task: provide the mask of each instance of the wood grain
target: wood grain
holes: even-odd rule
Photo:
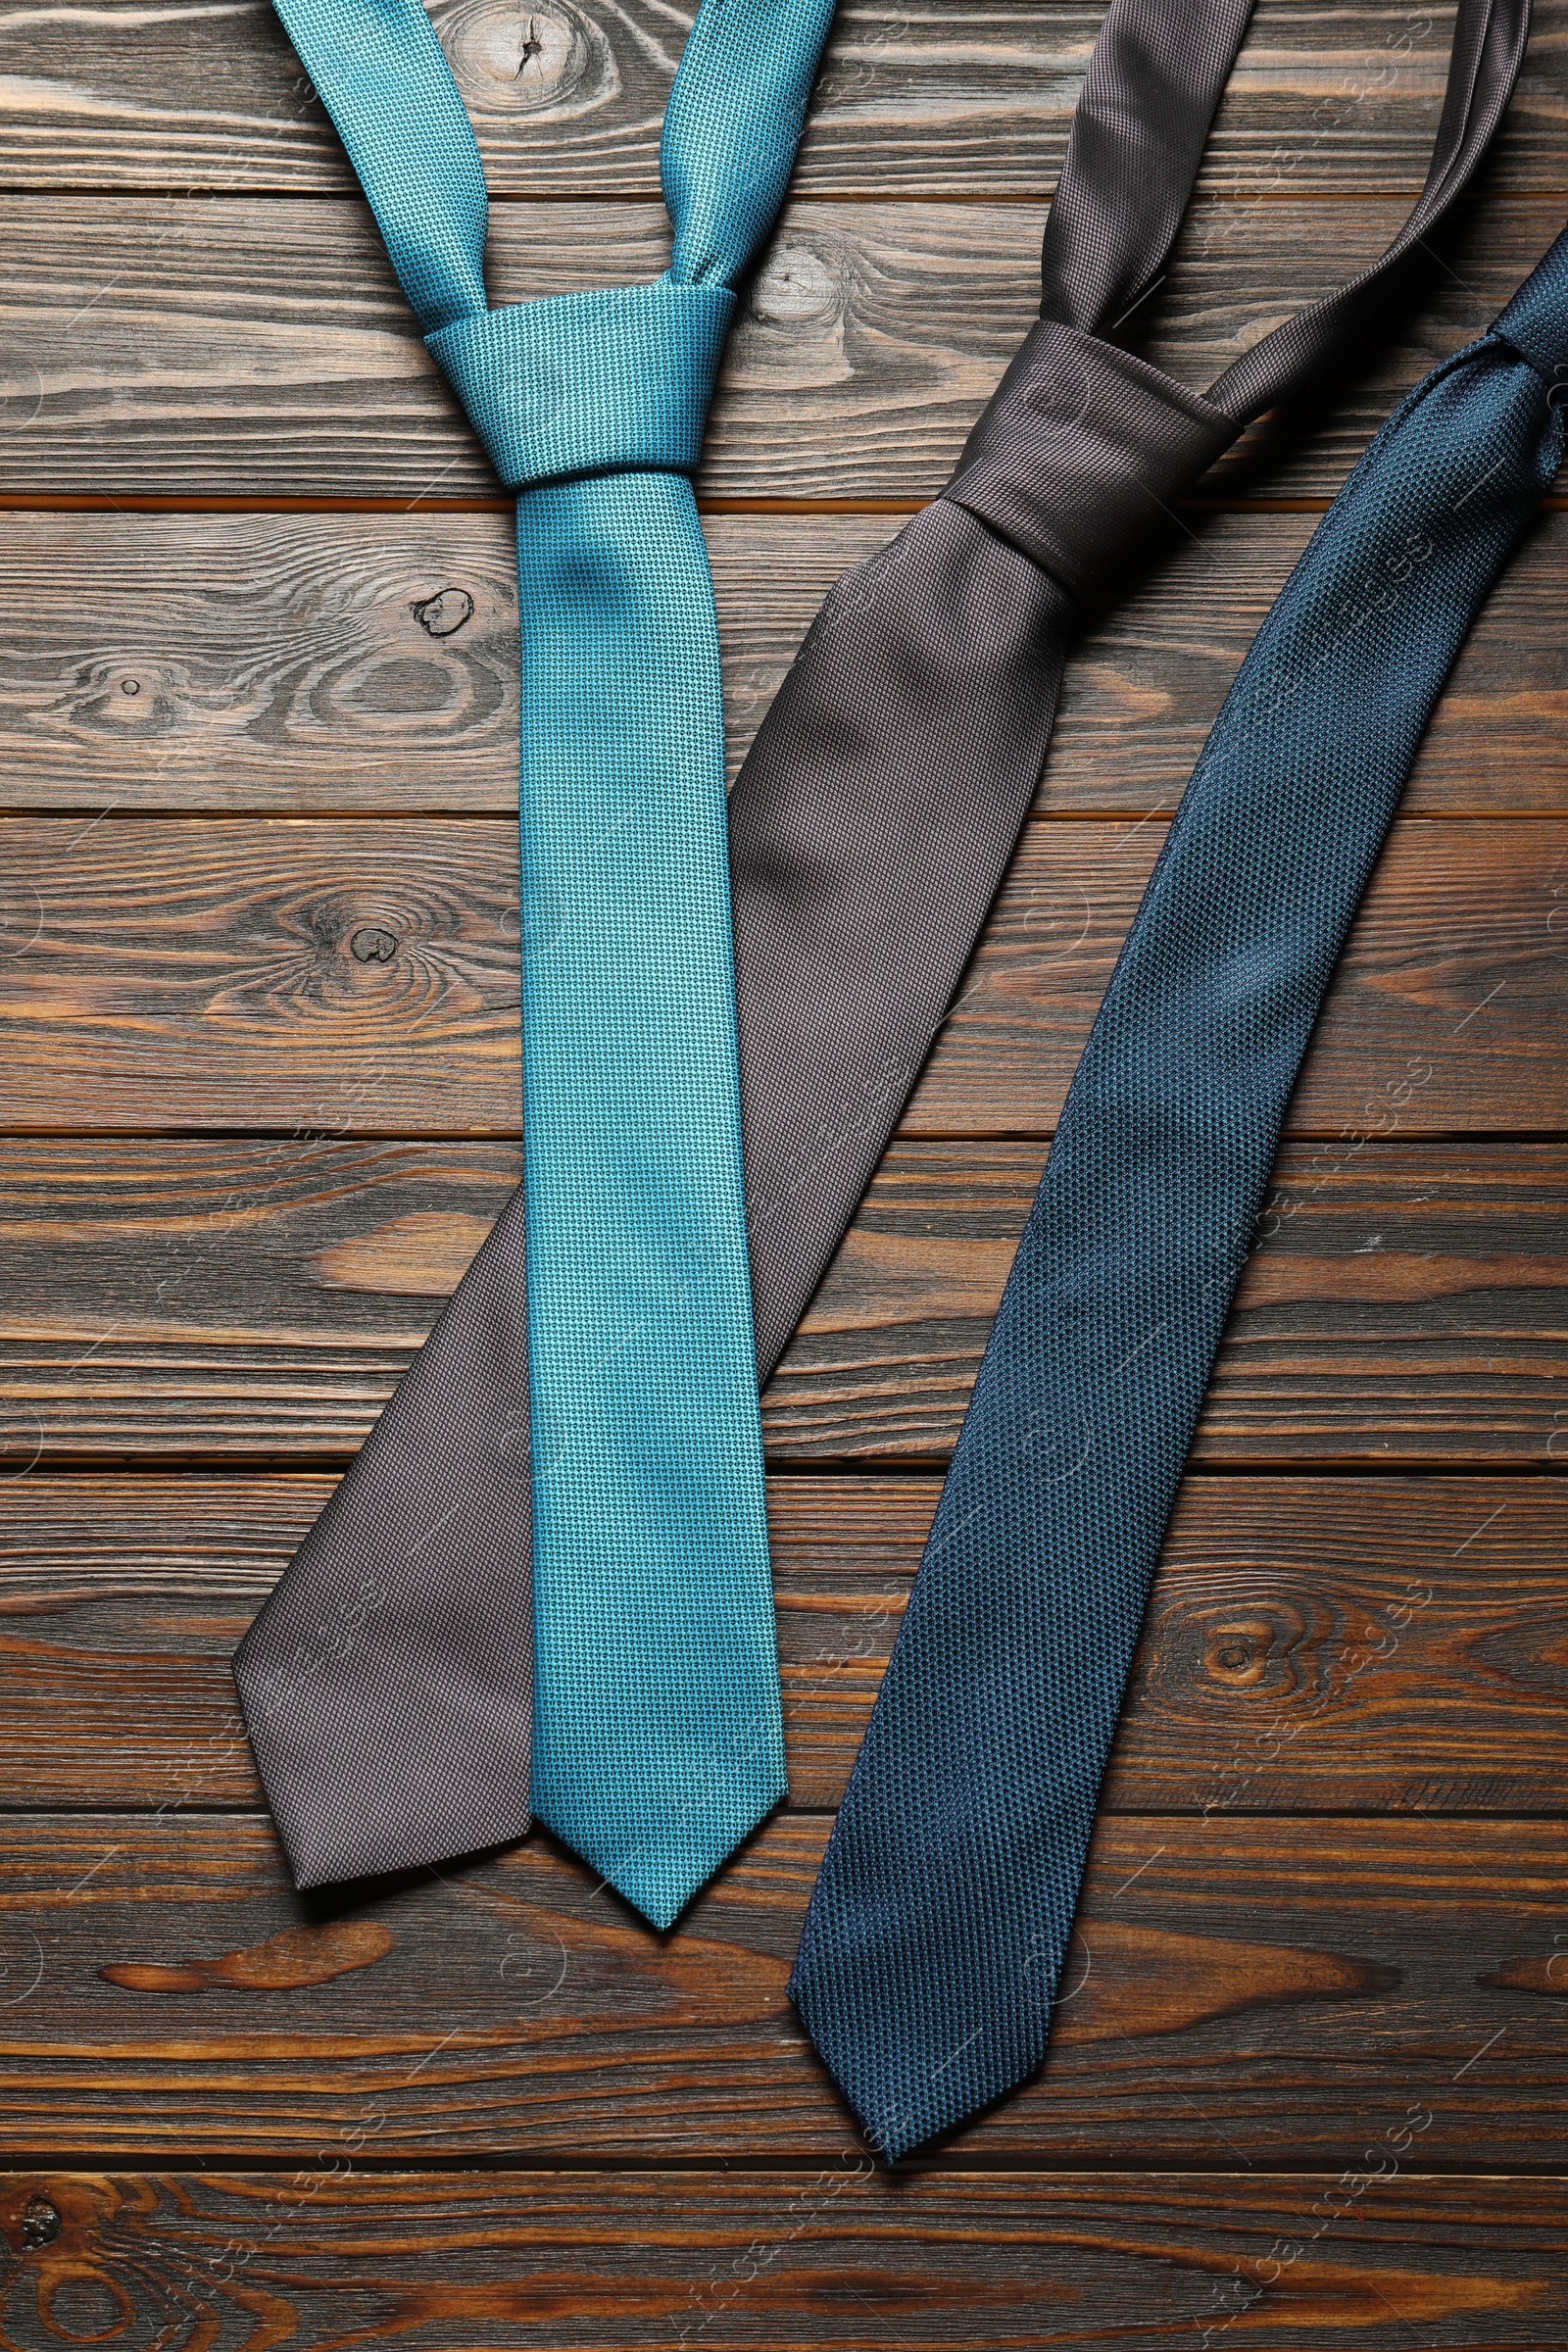
[[[0,2337],[201,2352],[231,2344],[883,2352],[884,2346],[1494,2352],[1563,2343],[1564,2082],[1564,1350],[1568,1132],[1560,1044],[1568,807],[1560,586],[1568,514],[1550,514],[1489,605],[1444,699],[1323,1022],[1219,1360],[1144,1632],[1045,2078],[899,2180],[875,2176],[783,1992],[808,1886],[899,1619],[999,1290],[1078,1050],[1169,811],[1249,641],[1315,519],[1224,504],[1325,500],[1400,390],[1485,323],[1561,225],[1568,0],[1541,0],[1523,82],[1477,197],[1373,353],[1252,435],[1186,507],[1176,551],[1076,652],[1034,826],[905,1128],[765,1400],[792,1800],[662,1939],[553,1843],[308,1900],[289,1892],[233,1707],[226,1656],[495,1215],[516,1173],[515,586],[504,502],[423,351],[321,110],[264,0],[0,8],[0,174],[11,198],[0,296],[0,498],[109,510],[8,514],[0,551],[0,1016],[7,1042],[0,1190],[0,2138],[21,2171],[0,2180]],[[1044,212],[1100,11],[1077,0],[846,0],[785,214],[733,341],[701,485],[719,599],[733,764],[827,586],[935,491],[1032,315]],[[1145,349],[1192,384],[1382,248],[1425,172],[1453,12],[1260,0]],[[641,0],[433,0],[491,181],[496,300],[652,275],[665,258],[657,129],[688,14]],[[336,504],[337,513],[119,514],[129,500]]]
[[[1567,962],[1568,834],[1555,819],[1524,819],[1505,825],[1482,821],[1396,821],[1341,956],[1286,1117],[1286,1133],[1392,1132],[1555,1130],[1568,1102],[1568,1075],[1557,1042]],[[1035,1133],[1055,1117],[1160,839],[1158,822],[1117,828],[1066,821],[1029,826],[949,1019],[903,1119],[904,1134]]]
[[[12,514],[0,532],[0,808],[103,810],[512,814],[515,807],[517,653],[514,557],[506,514]],[[1248,646],[1315,525],[1313,514],[1194,514],[1176,554],[1121,609],[1087,634],[1070,662],[1038,808],[1052,813],[1156,808],[1181,791]],[[1511,565],[1484,609],[1431,725],[1403,800],[1407,814],[1568,811],[1568,653],[1553,602],[1568,552],[1568,514],[1552,513]],[[708,514],[705,523],[718,600],[731,772],[738,766],[817,606],[839,572],[878,551],[900,526],[896,516]]]
[[[349,176],[324,116],[270,10],[258,0],[168,0],[152,15],[95,10],[91,42],[72,38],[72,24],[15,1],[0,17],[7,188],[90,186],[304,192],[344,189]],[[816,193],[1039,195],[1054,178],[1101,10],[1033,0],[992,0],[972,9],[856,4],[841,9],[817,85],[798,170],[801,187]],[[477,135],[493,194],[658,194],[658,130],[688,16],[638,0],[552,0],[520,14],[490,0],[435,0],[432,15]],[[1443,89],[1453,13],[1261,0],[1214,128],[1201,184],[1207,188],[1410,191],[1423,179]],[[1496,160],[1496,180],[1505,187],[1562,188],[1563,30],[1560,0],[1544,0]]]
[[[573,2151],[587,2158],[823,2156],[852,2143],[851,2126],[785,2000],[787,1975],[828,1825],[824,1816],[776,1816],[694,1901],[677,1935],[659,1938],[543,1836],[502,1856],[309,1901],[287,1890],[269,1823],[246,1816],[7,1815],[0,1819],[2,1961],[18,1990],[0,2015],[0,2119],[16,2157],[161,2160],[161,2150],[284,2156],[373,2141],[378,2160]],[[1568,1834],[1559,1822],[1246,1817],[1215,1812],[1204,1818],[1116,1816],[1100,1821],[1046,2073],[949,2145],[998,2164],[1341,2166],[1420,2107],[1422,2170],[1487,2169],[1528,2144],[1534,2170],[1568,2163],[1557,1944],[1568,1916]],[[325,1974],[311,1963],[312,1925],[339,1951],[343,1924],[387,1930],[392,1947],[370,1965]],[[297,1982],[234,1982],[233,1956],[291,1935]],[[227,1956],[227,1981],[212,1983],[202,1964]]]
[[[9,493],[187,496],[370,496],[416,502],[499,492],[485,459],[427,355],[362,203],[345,199],[221,199],[201,206],[199,238],[183,201],[67,196],[13,198],[5,278],[4,437]],[[1037,310],[1043,207],[802,201],[788,205],[731,336],[699,487],[707,497],[921,500],[934,496]],[[1210,489],[1299,496],[1332,493],[1396,397],[1445,355],[1482,331],[1562,226],[1556,202],[1497,199],[1447,232],[1417,310],[1386,316],[1386,344],[1358,374],[1258,431],[1210,477]],[[1282,196],[1265,202],[1211,201],[1195,209],[1150,320],[1147,354],[1184,379],[1203,386],[1268,326],[1379,254],[1403,218],[1396,203],[1306,204]],[[666,262],[667,226],[661,207],[499,207],[491,238],[490,292],[497,303],[656,274]]]
[[[0,17],[8,188],[189,188],[193,190],[342,190],[349,177],[326,120],[271,12],[255,0],[169,0],[151,20],[99,4],[65,24],[15,1]],[[1038,194],[1054,179],[1101,9],[1013,0],[973,7],[853,5],[840,10],[802,147],[799,183],[812,192]],[[685,20],[647,1],[553,0],[520,15],[490,0],[435,0],[431,11],[476,132],[493,195],[657,195],[661,123]],[[1448,59],[1452,13],[1261,2],[1207,148],[1205,188],[1417,188],[1425,172]],[[1562,188],[1563,18],[1545,0],[1497,156],[1497,181],[1508,188]]]
[[[1372,1143],[1363,1128],[1323,1147],[1286,1147],[1232,1307],[1194,1442],[1199,1463],[1554,1462],[1563,1452],[1559,1348],[1567,1170],[1556,1146]],[[776,1459],[942,1457],[951,1448],[1044,1155],[1037,1147],[906,1144],[890,1155],[764,1398],[765,1431]],[[947,1216],[950,1181],[965,1202],[960,1225]]]
[[[1568,1620],[1561,1566],[1568,1544],[1568,1496],[1558,1479],[1188,1479],[1169,1534],[1102,1804],[1105,1813],[1385,1811],[1429,1815],[1557,1811],[1568,1753],[1560,1691]],[[332,1490],[322,1477],[34,1476],[7,1487],[0,1551],[0,1804],[15,1809],[215,1811],[262,1804],[247,1748],[232,1738],[229,1658],[250,1618]],[[897,1631],[939,1490],[935,1479],[788,1476],[771,1481],[769,1503],[792,1810],[818,1811],[838,1804]]]
[[[1108,2336],[1128,2352],[1221,2343],[1231,2352],[1357,2352],[1384,2341],[1441,2344],[1446,2352],[1554,2352],[1568,2322],[1560,2182],[1451,2181],[1422,2176],[1414,2122],[1408,2130],[1376,2124],[1345,2173],[1244,2176],[1234,2170],[1160,2177],[941,2172],[872,2177],[847,2151],[807,2172],[732,2176],[401,2172],[389,2178],[312,2156],[299,2173],[16,2174],[0,2177],[0,2233],[15,2256],[0,2293],[0,2324],[20,2342],[78,2342],[98,2324],[132,2343],[193,2348],[218,2327],[244,2344],[264,2323],[271,2348],[382,2343],[401,2352],[449,2352],[457,2342],[599,2352],[775,2346],[880,2352],[888,2343],[943,2352],[1063,2352]]]
[[[162,821],[108,812],[93,820],[14,817],[0,822],[0,1013],[10,1035],[3,1129],[268,1129],[317,1133],[516,1134],[519,1118],[515,823],[496,819]],[[1567,936],[1568,818],[1403,821],[1396,822],[1336,973],[1287,1121],[1293,1135],[1508,1129],[1552,1135],[1568,1127],[1568,1070],[1559,1048]],[[1030,825],[973,963],[903,1122],[906,1135],[1049,1135],[1162,835],[1162,821],[1052,821]]]
[[[323,1136],[308,1141],[13,1142],[0,1156],[0,1207],[9,1284],[0,1321],[0,1445],[13,1474],[37,1461],[340,1461],[364,1437],[515,1180],[512,1147],[346,1142]],[[1561,1145],[1376,1142],[1287,1147],[1222,1344],[1195,1446],[1201,1464],[1556,1464],[1568,1446],[1562,1302],[1568,1162]],[[891,1152],[764,1398],[764,1431],[773,1460],[939,1464],[952,1446],[1044,1154],[1038,1145],[903,1145]]]

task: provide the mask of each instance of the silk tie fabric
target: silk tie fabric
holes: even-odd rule
[[[1444,681],[1475,614],[1551,484],[1564,444],[1556,393],[1568,378],[1568,233],[1563,236],[1484,338],[1432,371],[1381,431],[1326,515],[1249,653],[1180,805],[1075,1075],[986,1353],[906,1614],[814,1891],[790,1990],[809,2033],[875,2142],[896,2157],[1009,2089],[1040,2063],[1074,1914],[1097,1798],[1154,1565],[1231,1296],[1253,1238],[1290,1095],[1328,981]]]
[[[705,0],[665,112],[661,163],[674,250],[660,281],[489,309],[484,290],[487,192],[470,126],[420,0],[278,0],[278,10],[340,131],[426,341],[516,502],[522,660],[520,775],[524,1185],[350,1474],[247,1639],[234,1667],[254,1750],[299,1886],[413,1865],[517,1838],[536,1813],[662,1928],[785,1790],[745,1221],[716,620],[691,481],[738,279],[781,203],[833,0]]]
[[[1356,278],[1261,338],[1201,397],[1105,338],[1137,313],[1161,277],[1251,0],[1193,9],[1174,0],[1111,0],[1078,107],[1044,238],[1042,315],[972,430],[953,480],[883,552],[845,576],[827,598],[744,763],[730,801],[730,827],[750,1231],[760,1368],[771,1371],[840,1242],[945,1018],[1041,779],[1066,647],[1080,626],[1164,551],[1172,506],[1253,419],[1328,362],[1387,308],[1394,282],[1466,186],[1507,103],[1526,41],[1529,0],[1460,0],[1443,115],[1423,194],[1388,251]]]

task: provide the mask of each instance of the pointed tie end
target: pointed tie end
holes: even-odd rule
[[[608,1851],[593,1835],[574,1835],[565,1822],[557,1818],[535,1784],[535,1815],[602,1874],[601,1884],[612,1886],[661,1934],[669,1929],[739,1846],[757,1830],[788,1792],[782,1764],[749,1790],[731,1789],[698,1836],[691,1821],[677,1815],[657,1833],[644,1834],[635,1843]]]
[[[1044,2032],[1038,2046],[998,2047],[983,2026],[953,2043],[951,2028],[921,2034],[917,2025],[918,1989],[910,1989],[907,2001],[878,2002],[869,1982],[861,1981],[856,1997],[848,1997],[843,1984],[825,1993],[813,1993],[808,1967],[799,1959],[786,1990],[804,2028],[879,2162],[893,2165],[982,2113],[1036,2073],[1044,2053]],[[846,2018],[856,2018],[858,2030],[846,2032]]]

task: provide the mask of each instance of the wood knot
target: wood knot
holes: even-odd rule
[[[1269,1618],[1261,1616],[1249,1620],[1232,1620],[1209,1628],[1204,1647],[1204,1666],[1209,1676],[1221,1679],[1234,1688],[1251,1688],[1265,1679],[1277,1629]]]
[[[393,935],[379,927],[365,927],[356,932],[351,939],[351,952],[359,962],[384,964],[392,960],[397,952],[397,941]]]
[[[836,316],[841,306],[840,290],[830,264],[813,248],[798,243],[779,245],[768,258],[753,285],[750,304],[752,316],[768,322],[794,325]]]
[[[617,87],[617,69],[610,40],[586,14],[561,0],[520,12],[504,0],[460,0],[460,5],[443,13],[442,39],[448,62],[472,114],[548,115],[569,105],[574,111],[602,103]]]
[[[297,1990],[322,1984],[346,1974],[377,1964],[395,1948],[393,1936],[377,1922],[350,1920],[285,1931],[262,1942],[208,1959],[198,1958],[181,1964],[116,1962],[98,1971],[101,1980],[127,1990],[144,1993],[186,1993],[217,1987],[248,1991]]]
[[[117,666],[84,679],[88,692],[76,705],[75,716],[121,735],[170,731],[183,715],[172,671],[149,666],[146,670],[122,670]]]
[[[472,597],[461,589],[448,587],[428,599],[417,603],[412,607],[415,617],[432,638],[441,639],[455,634],[472,616],[474,606]]]
[[[60,2211],[41,2196],[32,2196],[21,2216],[21,2237],[24,2250],[35,2250],[53,2242],[60,2234],[63,2226]]]
[[[1520,1991],[1546,1997],[1568,1998],[1568,1952],[1557,1950],[1549,1955],[1544,1954],[1506,1960],[1491,1973],[1478,1975],[1475,1981],[1482,1988]]]

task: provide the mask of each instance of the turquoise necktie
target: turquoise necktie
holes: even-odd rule
[[[488,204],[480,158],[460,97],[420,0],[276,0],[277,10],[336,124],[427,342],[505,483],[516,489],[520,635],[524,1234],[506,1218],[466,1280],[469,1325],[437,1334],[243,1649],[235,1667],[259,1763],[300,1884],[430,1859],[517,1836],[528,1826],[528,1486],[532,1520],[532,1809],[657,1925],[665,1925],[786,1788],[745,1220],[717,635],[710,579],[691,483],[738,278],[777,216],[834,0],[704,0],[665,112],[661,168],[674,237],[670,270],[656,282],[489,309],[482,278]],[[489,1316],[477,1345],[471,1301]]]

